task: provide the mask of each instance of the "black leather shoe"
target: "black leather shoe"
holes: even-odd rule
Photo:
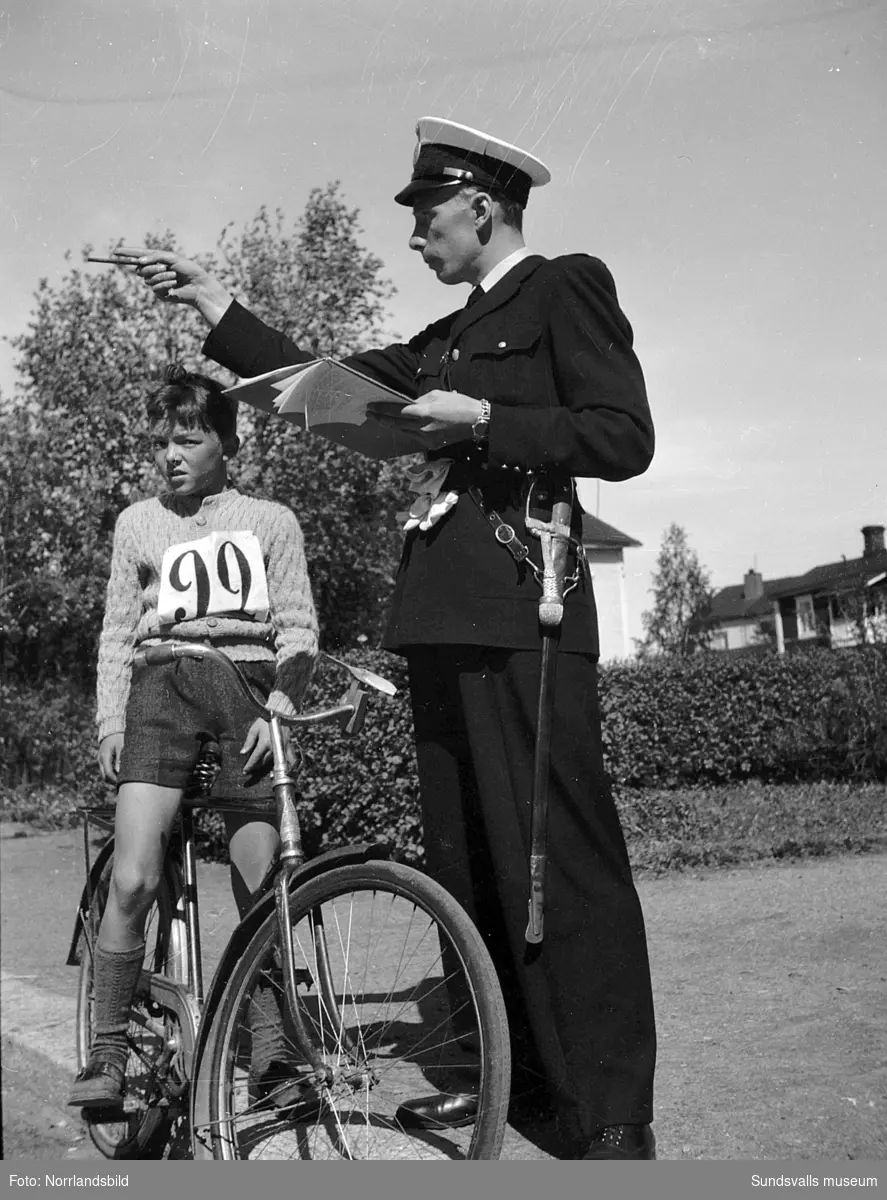
[[[394,1119],[405,1128],[420,1128],[432,1130],[438,1128],[455,1128],[471,1124],[476,1119],[478,1111],[478,1100],[475,1094],[436,1094],[431,1096],[405,1102],[398,1108]]]
[[[592,1140],[586,1152],[582,1157],[586,1160],[652,1160],[656,1159],[655,1146],[655,1138],[649,1125],[622,1124],[602,1128]]]
[[[83,1109],[122,1108],[124,1095],[124,1070],[116,1063],[92,1054],[86,1065],[78,1074],[72,1087],[68,1101],[68,1105]]]

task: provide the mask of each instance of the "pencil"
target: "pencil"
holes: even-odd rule
[[[134,256],[125,256],[121,258],[107,258],[92,256],[87,256],[86,262],[121,266],[134,265],[138,262],[138,258]]]

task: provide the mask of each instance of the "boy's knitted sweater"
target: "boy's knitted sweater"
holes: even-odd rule
[[[268,705],[292,714],[310,677],[318,647],[318,628],[300,527],[293,513],[281,504],[252,497],[233,488],[203,498],[165,495],[133,504],[119,515],[115,530],[105,613],[98,654],[97,717],[99,739],[124,730],[134,648],[171,638],[206,641],[236,661],[277,661],[277,678]],[[208,572],[216,571],[221,584],[198,583],[197,572],[207,576],[195,553],[188,551],[171,571],[179,592],[201,592],[197,600],[174,611],[175,619],[162,620],[157,608],[163,580],[169,589],[170,557],[162,579],[164,557],[170,548],[204,539],[214,533],[254,534],[258,542],[255,566],[260,552],[267,584],[267,609],[251,614],[238,601],[251,577],[247,560],[231,546],[208,560]],[[225,606],[206,602],[209,594],[232,598]]]

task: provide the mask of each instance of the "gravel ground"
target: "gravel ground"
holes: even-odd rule
[[[647,920],[660,1038],[656,1129],[661,1159],[887,1159],[887,855],[874,854],[640,880],[639,889]],[[2,988],[5,1158],[97,1157],[76,1115],[63,1104],[73,1062],[73,1006],[76,972],[64,965],[82,873],[82,839],[77,831],[32,835],[26,828],[0,825],[2,880]],[[207,957],[216,955],[231,929],[227,869],[209,864],[199,869]],[[550,1128],[540,1125],[509,1129],[503,1159],[539,1159],[558,1154]]]

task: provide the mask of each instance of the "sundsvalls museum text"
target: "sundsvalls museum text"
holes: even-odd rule
[[[25,1188],[32,1187],[62,1188],[69,1187],[117,1187],[124,1188],[129,1186],[129,1174],[98,1175],[63,1175],[47,1173],[43,1176],[14,1174],[9,1175],[9,1186]]]
[[[797,1176],[780,1175],[774,1176],[764,1176],[754,1173],[751,1178],[751,1186],[764,1188],[777,1187],[843,1187],[878,1188],[878,1179],[874,1177],[823,1176],[822,1179],[813,1175]]]

